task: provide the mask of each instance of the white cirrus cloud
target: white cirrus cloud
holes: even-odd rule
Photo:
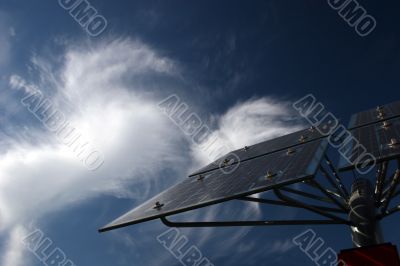
[[[180,67],[176,62],[161,55],[144,43],[128,39],[118,39],[111,42],[98,44],[94,47],[78,46],[67,47],[61,65],[55,69],[47,58],[36,56],[32,58],[32,69],[37,71],[34,81],[16,74],[12,75],[9,82],[12,89],[25,94],[39,89],[50,98],[56,107],[64,112],[71,124],[76,128],[96,147],[105,155],[105,163],[96,172],[89,172],[66,146],[58,142],[51,132],[43,130],[39,121],[24,128],[24,134],[16,139],[9,137],[7,150],[0,150],[0,235],[9,236],[10,242],[5,251],[7,266],[17,266],[21,264],[20,247],[14,240],[20,236],[21,226],[30,223],[73,204],[107,193],[119,197],[146,198],[157,189],[153,187],[166,181],[161,173],[166,169],[173,170],[176,175],[183,177],[187,172],[190,165],[210,162],[210,158],[204,158],[199,146],[195,146],[186,140],[183,133],[159,110],[157,105],[162,97],[157,82],[163,82],[165,77],[181,79]],[[233,149],[297,130],[300,125],[292,114],[286,103],[272,98],[260,98],[238,103],[223,114],[213,116],[217,122],[211,135],[219,136],[219,141],[233,143]],[[127,184],[139,183],[146,186],[142,191],[133,192],[126,189]],[[252,207],[243,210],[244,216],[258,215],[258,209]],[[240,230],[230,237],[235,241],[244,234]],[[215,208],[204,216],[211,219],[216,217]],[[206,108],[204,103],[192,102],[191,104]],[[32,141],[32,136],[37,137],[41,141]],[[21,108],[24,113],[29,111]]]
[[[202,144],[192,146],[192,154],[195,159],[195,166],[209,163],[214,159],[208,155],[212,154],[214,155],[219,153],[210,151],[208,147],[214,147],[217,149],[224,147],[221,151],[227,152],[255,144],[259,142],[263,141],[294,132],[306,127],[295,112],[289,102],[280,100],[270,97],[248,99],[250,100],[239,102],[229,109],[223,114],[214,116],[210,119],[216,124],[213,131],[211,131],[208,138]]]
[[[27,230],[22,226],[15,226],[11,231],[8,238],[6,242],[6,252],[2,255],[0,260],[2,265],[9,266],[22,266],[27,265],[26,261],[24,256],[25,248],[22,241],[27,234]]]
[[[11,145],[5,150],[0,151],[0,231],[4,235],[10,235],[21,224],[27,224],[44,216],[51,212],[59,211],[67,205],[105,193],[110,193],[118,197],[147,197],[143,191],[150,191],[145,188],[137,196],[124,188],[127,181],[138,182],[150,185],[155,185],[150,180],[157,180],[158,174],[167,167],[174,170],[175,165],[185,165],[185,157],[179,153],[182,138],[175,127],[168,121],[158,109],[156,99],[146,95],[141,88],[136,89],[137,84],[125,82],[133,75],[140,76],[175,75],[176,69],[172,61],[159,55],[151,48],[140,42],[125,39],[99,45],[93,49],[67,49],[63,66],[57,71],[51,68],[45,58],[33,57],[32,68],[37,70],[38,83],[32,82],[15,74],[10,77],[10,87],[23,93],[28,93],[39,89],[51,99],[55,106],[66,114],[68,121],[105,155],[105,164],[95,172],[88,171],[68,148],[57,141],[52,133],[41,128],[40,124],[27,126],[26,130],[30,136],[40,136],[41,142],[34,142],[30,137],[14,139],[9,135]],[[7,252],[15,251],[15,246],[10,244]],[[32,113],[31,119],[36,120]],[[21,110],[29,114],[28,110]]]

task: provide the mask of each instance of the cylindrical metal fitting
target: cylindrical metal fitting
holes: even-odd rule
[[[361,178],[355,181],[352,186],[352,192],[349,203],[350,207],[349,220],[354,224],[351,226],[352,234],[352,239],[354,247],[361,247],[379,244],[383,243],[383,239],[379,223],[376,217],[376,212],[373,187],[369,179]]]

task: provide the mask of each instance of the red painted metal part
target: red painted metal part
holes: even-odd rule
[[[400,262],[398,252],[396,246],[389,243],[384,244],[376,245],[365,247],[342,250],[338,256],[338,260],[347,263],[339,263],[338,265],[342,266],[346,265],[347,266],[400,266]]]

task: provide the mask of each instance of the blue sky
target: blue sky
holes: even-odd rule
[[[361,37],[324,1],[303,0],[299,1],[273,0],[244,2],[240,1],[113,1],[95,0],[89,1],[109,23],[101,35],[92,38],[55,0],[31,1],[1,0],[0,8],[0,264],[5,266],[44,265],[23,243],[23,239],[35,228],[41,230],[75,265],[124,266],[182,265],[157,240],[157,236],[168,230],[158,220],[102,234],[97,229],[142,202],[184,178],[192,171],[210,161],[202,149],[191,142],[175,124],[158,109],[157,103],[174,93],[211,128],[213,136],[233,149],[292,132],[309,126],[297,116],[290,104],[310,92],[346,124],[350,114],[399,99],[400,42],[397,11],[400,4],[359,1],[377,21],[377,27],[369,36]],[[310,227],[295,226],[291,227],[203,229],[179,229],[214,265],[315,265],[291,240]],[[88,171],[71,150],[60,142],[21,102],[28,93],[40,90],[67,119],[90,143],[104,154],[104,164],[95,171]],[[230,203],[191,214],[187,217],[194,219],[281,217],[288,218],[301,217],[296,210]],[[325,241],[325,245],[337,251],[351,247],[350,229],[340,226],[315,226],[315,232]],[[396,225],[396,216],[384,222],[385,240],[396,244],[400,242],[400,233],[396,230],[388,231]]]

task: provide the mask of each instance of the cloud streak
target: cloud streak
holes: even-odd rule
[[[9,238],[6,244],[6,251],[1,260],[1,265],[10,266],[22,266],[26,265],[26,261],[24,258],[24,248],[22,240],[26,235],[27,233],[26,229],[21,226],[17,226],[13,228],[9,235]]]
[[[100,45],[93,50],[87,49],[67,49],[64,62],[59,75],[49,65],[46,59],[34,57],[32,61],[32,68],[38,71],[39,82],[35,83],[17,75],[13,75],[10,80],[10,87],[24,94],[38,88],[51,99],[54,104],[67,115],[69,121],[88,139],[106,154],[105,164],[95,172],[88,172],[64,145],[58,142],[51,133],[42,129],[39,122],[27,125],[28,136],[15,139],[11,136],[6,141],[12,145],[0,153],[0,212],[1,220],[0,229],[3,233],[14,230],[16,225],[29,223],[45,216],[51,212],[60,211],[66,206],[103,194],[136,198],[138,196],[126,190],[125,182],[139,182],[152,186],[151,180],[162,182],[157,178],[167,165],[174,165],[178,162],[183,165],[185,158],[178,153],[181,140],[176,128],[165,120],[157,108],[157,101],[141,92],[140,84],[132,82],[128,85],[127,80],[135,76],[145,75],[156,78],[160,75],[172,76],[175,70],[172,61],[157,55],[149,46],[128,39]],[[34,136],[40,136],[41,142],[32,141]],[[29,112],[21,107],[20,112]],[[180,171],[172,166],[172,170]],[[31,120],[37,119],[32,115]],[[7,266],[18,265],[14,263]]]
[[[56,107],[64,112],[71,123],[105,155],[104,165],[95,172],[88,172],[65,145],[58,142],[54,135],[42,128],[39,122],[26,124],[24,134],[15,133],[19,137],[5,136],[8,147],[0,151],[0,234],[9,237],[10,241],[6,253],[7,266],[21,266],[21,247],[15,243],[21,234],[21,226],[63,210],[67,206],[107,194],[117,197],[146,198],[164,184],[176,181],[176,177],[161,177],[167,168],[178,177],[184,177],[192,166],[201,166],[209,161],[196,146],[185,140],[184,134],[159,111],[157,104],[162,97],[157,83],[163,84],[166,78],[180,80],[182,76],[179,64],[161,55],[144,43],[129,39],[119,39],[114,41],[93,46],[75,46],[66,48],[62,65],[56,69],[52,67],[51,58],[32,57],[31,67],[36,71],[34,81],[16,74],[10,77],[10,87],[22,95],[40,89],[53,101]],[[301,126],[285,103],[271,98],[262,98],[240,102],[222,114],[212,116],[211,120],[217,121],[212,133],[219,136],[219,141],[232,143],[236,148],[297,130]],[[244,217],[257,216],[260,211],[253,205],[240,211]],[[142,193],[128,190],[126,184],[140,183],[145,186]],[[239,230],[229,238],[226,248],[242,237],[245,232]],[[202,214],[204,219],[214,219],[218,212],[214,209]],[[191,102],[197,108],[204,108],[204,103]],[[212,230],[202,236],[204,241],[209,238]],[[29,112],[22,108],[17,112]]]

